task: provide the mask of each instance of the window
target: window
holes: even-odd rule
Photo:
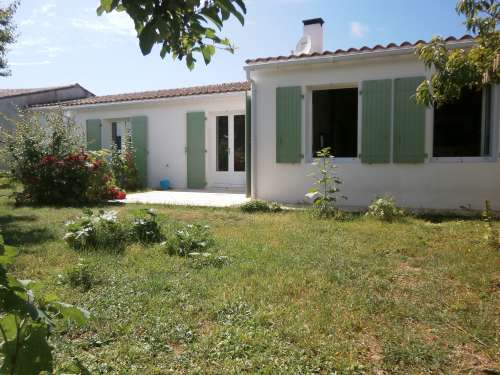
[[[349,88],[347,89],[338,89],[313,91],[313,152],[313,156],[316,156],[317,152],[326,147],[330,147],[332,155],[339,157],[357,157],[358,130],[358,88]]]
[[[245,115],[235,115],[234,118],[234,171],[245,171]]]
[[[469,157],[490,156],[491,124],[490,110],[491,102],[491,89],[489,88],[482,91],[464,90],[460,99],[442,106],[434,109],[434,134],[433,157]]]
[[[112,122],[112,126],[111,128],[112,134],[112,138],[113,144],[115,144],[118,150],[121,150],[122,143],[122,139],[120,130],[121,130],[117,123],[116,122]]]
[[[228,120],[228,116],[217,116],[216,121],[216,145],[217,149],[216,153],[217,157],[217,171],[228,171],[229,161],[229,147]]]

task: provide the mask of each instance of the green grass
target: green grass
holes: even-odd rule
[[[377,374],[473,373],[482,369],[499,368],[500,252],[490,247],[483,238],[485,225],[477,220],[448,219],[440,223],[411,218],[401,223],[388,224],[360,217],[348,221],[318,220],[303,210],[278,213],[245,214],[236,209],[213,209],[178,207],[156,207],[166,228],[177,222],[203,222],[212,226],[217,242],[217,254],[229,256],[229,264],[222,267],[192,268],[188,259],[167,256],[158,246],[131,245],[122,254],[80,253],[70,249],[61,239],[64,231],[63,222],[81,213],[79,208],[14,207],[10,198],[0,196],[0,222],[7,242],[19,247],[20,251],[12,272],[20,278],[40,281],[63,300],[88,309],[93,315],[86,328],[58,327],[52,339],[58,367],[77,357],[92,373],[131,374],[200,373],[325,374]],[[90,291],[62,283],[59,278],[73,268],[83,258],[94,276]],[[138,206],[118,207],[121,215],[130,215]]]

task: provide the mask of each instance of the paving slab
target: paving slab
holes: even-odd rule
[[[188,190],[170,190],[166,191],[152,191],[127,194],[127,198],[121,202],[128,203],[155,204],[176,205],[198,206],[215,207],[227,207],[240,205],[250,200],[245,194],[241,193],[228,192],[210,191]]]

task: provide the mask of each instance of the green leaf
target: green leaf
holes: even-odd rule
[[[2,247],[3,251],[0,252],[0,264],[3,265],[9,265],[13,262],[15,257],[17,256],[18,252],[16,248],[6,245]]]
[[[52,349],[48,343],[47,339],[48,335],[48,328],[45,324],[33,322],[32,320],[26,320],[22,323],[18,323],[15,316],[8,315],[0,320],[3,332],[6,332],[7,339],[0,348],[0,352],[4,358],[3,364],[0,370],[0,374],[33,375],[37,375],[45,371],[51,374],[53,366]]]
[[[139,35],[139,42],[141,51],[144,55],[148,55],[151,51],[153,46],[156,41],[156,28],[154,22],[148,22],[141,31]]]
[[[87,321],[91,313],[85,310],[66,303],[61,302],[57,302],[50,305],[51,310],[55,310],[57,313],[61,314],[62,318],[68,321],[73,322],[80,326],[84,325]]]
[[[205,45],[201,47],[203,56],[206,64],[209,64],[212,56],[215,54],[215,47],[212,45]]]

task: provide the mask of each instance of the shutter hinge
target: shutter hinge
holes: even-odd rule
[[[304,99],[305,97],[305,95],[303,94],[301,94],[301,99]]]
[[[301,160],[302,159],[304,158],[304,154],[301,153],[300,156]]]

